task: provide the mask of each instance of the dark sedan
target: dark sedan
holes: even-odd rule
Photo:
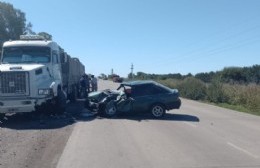
[[[181,101],[179,97],[179,93],[177,89],[171,89],[165,86],[153,81],[133,81],[129,82],[125,82],[121,83],[118,89],[114,91],[112,90],[107,90],[94,92],[89,94],[88,98],[86,101],[86,107],[92,110],[96,110],[96,111],[109,117],[113,116],[119,113],[144,112],[151,112],[154,118],[159,118],[163,116],[167,110],[175,109],[179,109],[181,105]]]

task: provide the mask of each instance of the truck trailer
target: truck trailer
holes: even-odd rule
[[[61,64],[62,77],[63,89],[67,94],[70,101],[75,101],[78,96],[80,95],[79,90],[80,89],[79,82],[81,76],[85,74],[85,68],[78,58],[72,57],[66,53],[64,52],[62,53],[61,54],[61,59],[63,63],[64,64]]]
[[[48,108],[51,109],[52,107],[58,111],[64,111],[64,106],[69,98],[73,102],[78,94],[80,77],[85,73],[85,68],[78,58],[73,58],[70,56],[55,42],[47,40],[40,36],[34,35],[22,35],[19,40],[5,42],[3,45],[0,61],[0,114],[31,112]]]

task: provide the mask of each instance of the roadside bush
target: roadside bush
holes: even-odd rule
[[[241,86],[236,84],[237,85],[229,84],[224,84],[223,86],[223,90],[227,98],[227,102],[225,103],[232,105],[236,105],[241,103],[238,102],[244,102],[245,100],[245,98],[240,96],[242,95],[240,94],[241,90]]]
[[[255,113],[256,113],[260,114],[260,86],[255,84],[252,84],[248,85],[225,85],[225,91],[227,94],[229,98],[229,103],[235,105],[241,105],[246,108]]]
[[[207,89],[207,98],[210,102],[219,103],[224,103],[228,101],[228,98],[225,93],[223,88],[223,84],[217,80],[215,80],[210,84],[209,85]]]
[[[171,88],[175,88],[179,90],[180,96],[194,100],[204,100],[206,96],[206,84],[204,83],[200,80],[193,77],[188,77],[183,80],[172,79],[160,80],[158,82],[163,84]]]
[[[243,96],[245,96],[247,98],[246,101],[246,105],[251,111],[255,112],[259,112],[260,115],[260,89],[259,85],[258,88],[254,83],[253,85],[249,85],[246,90],[246,91]]]
[[[204,100],[206,96],[206,84],[204,83],[200,80],[193,77],[189,77],[185,79],[182,82],[177,85],[177,89],[179,90],[181,96],[184,97],[195,100]]]
[[[247,103],[252,110],[254,110],[254,109],[259,111],[260,113],[260,86],[258,85],[252,84],[254,85],[250,85],[248,89],[248,92],[247,93],[249,98],[246,100],[248,100]]]
[[[195,100],[204,100],[212,102],[218,104],[224,104],[231,105],[235,110],[245,111],[260,115],[260,85],[254,84],[247,85],[237,84],[224,84],[217,79],[214,79],[210,84],[206,84],[200,80],[193,77],[188,77],[187,79],[181,80],[174,79],[158,80],[158,82],[163,84],[171,88],[176,88],[180,91],[180,96],[183,97]]]

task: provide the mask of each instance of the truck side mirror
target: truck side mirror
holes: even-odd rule
[[[66,53],[62,53],[61,56],[61,63],[65,63],[69,60],[68,59],[67,57],[68,57]]]
[[[68,57],[66,53],[64,56],[64,63],[67,63],[68,61]]]

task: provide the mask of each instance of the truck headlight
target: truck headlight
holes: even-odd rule
[[[52,92],[52,90],[48,88],[49,89],[38,89],[38,94],[41,95],[50,95]]]

